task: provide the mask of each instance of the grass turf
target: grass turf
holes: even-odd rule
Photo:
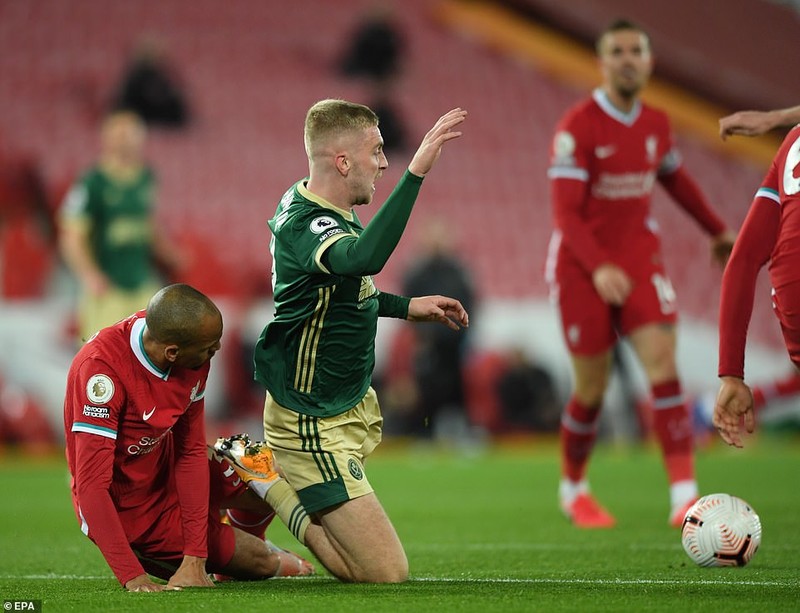
[[[679,611],[703,608],[744,611],[795,611],[800,605],[800,531],[798,527],[800,446],[796,438],[764,434],[741,452],[715,444],[698,452],[697,463],[702,493],[728,492],[746,499],[761,516],[764,534],[761,549],[746,568],[706,569],[696,567],[683,552],[678,531],[668,527],[666,481],[657,452],[651,448],[599,446],[591,467],[593,490],[619,521],[616,529],[584,532],[571,527],[557,510],[558,450],[552,441],[535,441],[468,454],[418,447],[383,446],[369,462],[369,476],[403,540],[411,565],[411,581],[402,585],[345,585],[323,574],[310,578],[219,584],[215,589],[153,594],[128,594],[119,587],[96,548],[80,533],[69,501],[66,469],[62,459],[21,459],[8,452],[0,459],[0,484],[4,502],[0,508],[0,596],[4,600],[42,600],[42,611],[171,611],[221,610],[328,611]],[[272,540],[304,554],[278,522],[269,529]]]

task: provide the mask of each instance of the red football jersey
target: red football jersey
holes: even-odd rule
[[[770,199],[780,204],[780,230],[770,258],[769,270],[772,287],[778,289],[800,280],[800,211],[798,207],[800,203],[800,126],[796,126],[787,136],[777,154],[756,196]]]
[[[681,177],[680,185],[666,187],[711,235],[723,231],[724,225],[710,209],[697,188],[680,170],[681,162],[666,114],[637,101],[629,114],[615,108],[601,89],[596,89],[591,97],[569,110],[559,123],[551,148],[551,163],[548,174],[553,192],[555,230],[548,263],[548,277],[589,273],[603,262],[614,262],[635,278],[648,275],[647,263],[661,252],[656,223],[651,216],[650,203],[655,181],[674,175]]]
[[[150,361],[143,348],[144,315],[142,311],[98,333],[81,348],[69,370],[64,412],[67,460],[72,477],[73,502],[83,530],[98,546],[121,584],[144,572],[128,543],[147,543],[148,533],[167,506],[180,504],[185,547],[184,554],[206,557],[209,494],[203,399],[210,361],[197,370],[175,368],[163,373]]]
[[[721,293],[720,322],[719,375],[744,377],[744,359],[747,330],[752,312],[756,282],[759,271],[769,260],[769,273],[773,292],[772,303],[780,322],[789,355],[800,368],[800,295],[797,290],[800,279],[800,165],[800,126],[796,126],[787,136],[777,153],[756,195],[737,239],[723,278]]]

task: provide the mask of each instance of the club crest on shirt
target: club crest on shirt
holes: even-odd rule
[[[112,381],[107,375],[101,374],[96,374],[89,378],[86,388],[87,397],[92,404],[103,404],[107,402],[113,397],[114,391],[114,385]]]
[[[553,144],[554,152],[557,157],[562,157],[571,156],[575,151],[576,146],[575,139],[571,133],[564,131],[560,131],[555,135]]]
[[[323,216],[313,219],[308,228],[315,234],[319,234],[339,225],[335,219],[329,216]]]
[[[647,136],[645,143],[645,147],[647,158],[648,163],[655,163],[656,159],[658,144],[658,137],[654,135]]]

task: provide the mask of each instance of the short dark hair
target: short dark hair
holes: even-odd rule
[[[194,288],[186,284],[173,284],[160,289],[150,300],[146,310],[146,325],[151,335],[156,341],[167,344],[176,344],[180,346],[185,346],[194,342],[200,323],[208,316],[220,316],[219,310],[209,298]]]
[[[650,43],[649,35],[639,25],[632,21],[624,18],[619,18],[612,21],[599,35],[596,40],[595,47],[597,55],[600,55],[602,42],[606,35],[622,31],[632,31],[641,33],[646,38],[649,47]]]

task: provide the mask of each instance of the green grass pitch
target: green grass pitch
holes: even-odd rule
[[[384,445],[370,461],[367,472],[405,544],[411,567],[411,581],[402,585],[346,585],[322,573],[310,578],[220,584],[213,589],[153,594],[128,594],[119,587],[96,548],[80,533],[69,500],[66,468],[62,459],[20,459],[8,450],[0,458],[0,599],[41,600],[43,612],[66,611],[325,611],[449,612],[454,611],[795,611],[800,609],[800,440],[772,434],[749,440],[746,450],[734,450],[717,443],[698,451],[697,464],[702,493],[728,492],[746,499],[762,517],[763,546],[746,568],[707,569],[696,567],[683,552],[678,531],[667,526],[666,482],[657,452],[653,448],[599,446],[590,471],[594,491],[618,519],[618,527],[604,531],[580,531],[570,526],[557,510],[558,451],[553,441],[539,440],[467,454],[410,446]],[[303,553],[277,521],[270,531],[272,540]]]

